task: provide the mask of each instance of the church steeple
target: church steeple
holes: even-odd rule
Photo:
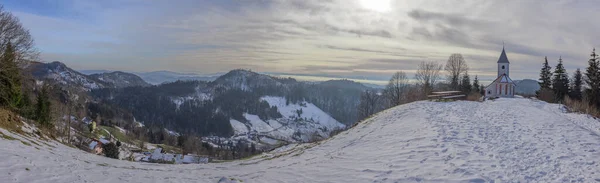
[[[506,55],[506,53],[503,45],[503,49],[501,54],[499,58],[497,63],[509,63],[509,61]]]
[[[509,76],[509,65],[510,63],[507,57],[506,52],[503,45],[503,48],[500,56],[497,62],[498,66],[498,77],[499,77],[503,75]]]

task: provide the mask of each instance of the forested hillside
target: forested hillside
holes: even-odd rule
[[[278,96],[285,97],[288,104],[294,104],[306,101],[312,103],[330,115],[339,122],[349,125],[357,121],[356,110],[361,92],[367,88],[362,85],[351,81],[333,81],[316,84],[300,82],[290,78],[277,78],[245,70],[233,70],[212,82],[196,81],[179,81],[150,87],[100,88],[91,91],[92,96],[99,102],[117,106],[130,111],[137,121],[142,121],[146,125],[163,127],[183,133],[205,136],[213,135],[226,137],[233,135],[233,130],[229,122],[230,119],[246,122],[245,113],[259,116],[261,120],[266,121],[282,117],[276,106],[271,106],[266,102],[259,99],[264,96]],[[95,113],[104,111],[91,111]]]

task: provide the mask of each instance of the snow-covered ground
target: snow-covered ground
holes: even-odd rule
[[[234,131],[234,140],[246,140],[259,145],[265,145],[270,148],[279,144],[284,143],[309,142],[329,137],[332,131],[345,128],[345,126],[336,120],[313,104],[303,101],[303,105],[295,104],[286,104],[285,98],[279,97],[265,96],[260,99],[265,101],[271,106],[276,106],[282,117],[278,119],[261,120],[259,116],[246,113],[243,114],[246,122],[242,122],[231,118],[230,123]],[[297,111],[302,111],[299,117]],[[257,141],[256,137],[259,137]]]
[[[600,121],[585,115],[565,112],[559,105],[525,99],[516,98],[482,102],[416,102],[387,110],[330,139],[317,143],[288,145],[250,159],[229,162],[197,165],[171,165],[139,163],[108,159],[52,142],[52,147],[43,144],[27,146],[17,140],[0,139],[0,182],[218,182],[222,180],[253,182],[492,182],[600,182]],[[4,134],[13,135],[5,130],[0,129]]]

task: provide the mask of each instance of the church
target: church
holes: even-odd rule
[[[514,93],[516,85],[509,77],[509,61],[506,54],[504,46],[502,52],[497,62],[497,78],[489,85],[485,89],[485,98],[510,97],[514,97]]]

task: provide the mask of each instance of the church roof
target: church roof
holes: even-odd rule
[[[499,58],[497,63],[509,63],[509,61],[506,55],[505,49],[503,48],[502,52]]]
[[[515,86],[516,86],[516,85],[513,80],[509,78],[506,74],[503,74],[500,76],[487,86],[486,88],[491,86],[495,84],[496,83],[509,83]]]

